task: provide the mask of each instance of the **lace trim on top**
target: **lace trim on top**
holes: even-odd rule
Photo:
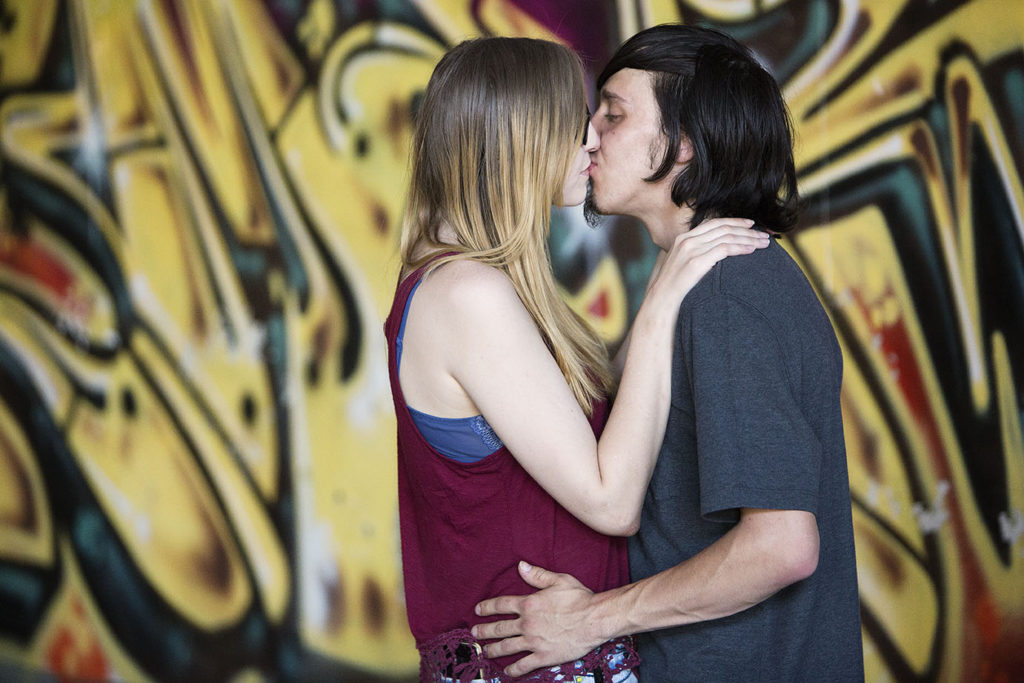
[[[504,445],[493,429],[482,415],[478,415],[471,418],[471,426],[474,432],[480,437],[483,442],[492,452],[501,448]]]
[[[458,629],[444,633],[418,646],[420,657],[420,683],[442,683],[445,679],[468,683],[478,678],[503,682],[526,681],[533,683],[566,683],[573,680],[573,676],[602,671],[605,681],[611,681],[613,674],[629,669],[635,669],[641,662],[631,636],[616,638],[601,645],[577,660],[554,667],[539,670],[525,676],[514,678],[507,676],[500,667],[486,657],[468,629]],[[466,644],[470,646],[461,648],[460,657],[455,651]]]

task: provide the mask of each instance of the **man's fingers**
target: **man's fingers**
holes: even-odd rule
[[[524,581],[533,587],[540,589],[547,588],[553,585],[557,582],[560,575],[554,572],[538,567],[530,565],[523,561],[519,561],[519,571]]]
[[[536,654],[532,654],[517,661],[505,669],[505,673],[512,677],[522,676],[545,665],[541,659]]]
[[[518,636],[522,633],[521,619],[510,619],[498,621],[478,624],[472,627],[471,632],[474,637],[479,640],[488,640],[506,638],[513,636]]]
[[[488,644],[484,646],[484,653],[489,659],[493,659],[521,652],[529,651],[529,647],[526,642],[526,638],[521,636],[503,639],[497,642]]]
[[[489,599],[477,603],[475,611],[478,616],[488,616],[502,614],[521,614],[521,603],[523,598],[520,596],[503,596]]]

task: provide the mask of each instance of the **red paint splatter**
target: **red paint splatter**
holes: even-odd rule
[[[604,318],[608,316],[609,312],[609,307],[607,291],[603,289],[598,296],[591,302],[587,309],[590,314],[600,318]]]
[[[87,622],[85,612],[79,601],[75,600],[72,606],[72,616],[70,621],[79,623],[67,623],[60,626],[46,651],[46,661],[50,672],[56,675],[60,681],[105,680],[109,677],[109,670],[105,656],[97,640],[92,635]]]
[[[73,274],[57,257],[40,245],[30,239],[19,237],[7,240],[0,240],[0,264],[7,266],[16,272],[51,290],[61,301],[65,298],[74,280]]]

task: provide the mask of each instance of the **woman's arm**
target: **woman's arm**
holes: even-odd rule
[[[750,222],[716,219],[679,237],[650,286],[634,323],[617,398],[602,437],[598,442],[534,323],[508,279],[500,271],[468,260],[454,263],[432,274],[434,298],[425,314],[442,323],[431,326],[441,337],[434,346],[443,350],[442,368],[459,384],[527,472],[564,507],[593,529],[618,536],[636,532],[643,498],[663,436],[670,400],[672,341],[678,307],[684,295],[719,260],[730,254],[750,253],[768,240],[748,228]]]

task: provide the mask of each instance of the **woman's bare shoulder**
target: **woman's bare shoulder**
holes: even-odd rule
[[[440,303],[458,307],[473,306],[481,304],[495,305],[519,303],[519,298],[511,281],[502,270],[471,259],[458,259],[434,270],[425,278],[421,288],[431,293],[431,297]]]
[[[538,333],[534,322],[507,275],[499,269],[467,259],[460,259],[438,267],[423,280],[417,294],[410,320],[410,330],[430,330],[431,338],[428,343],[445,355],[453,354],[461,366],[469,349],[489,349],[498,345],[495,334],[505,343],[514,339],[524,341]]]

